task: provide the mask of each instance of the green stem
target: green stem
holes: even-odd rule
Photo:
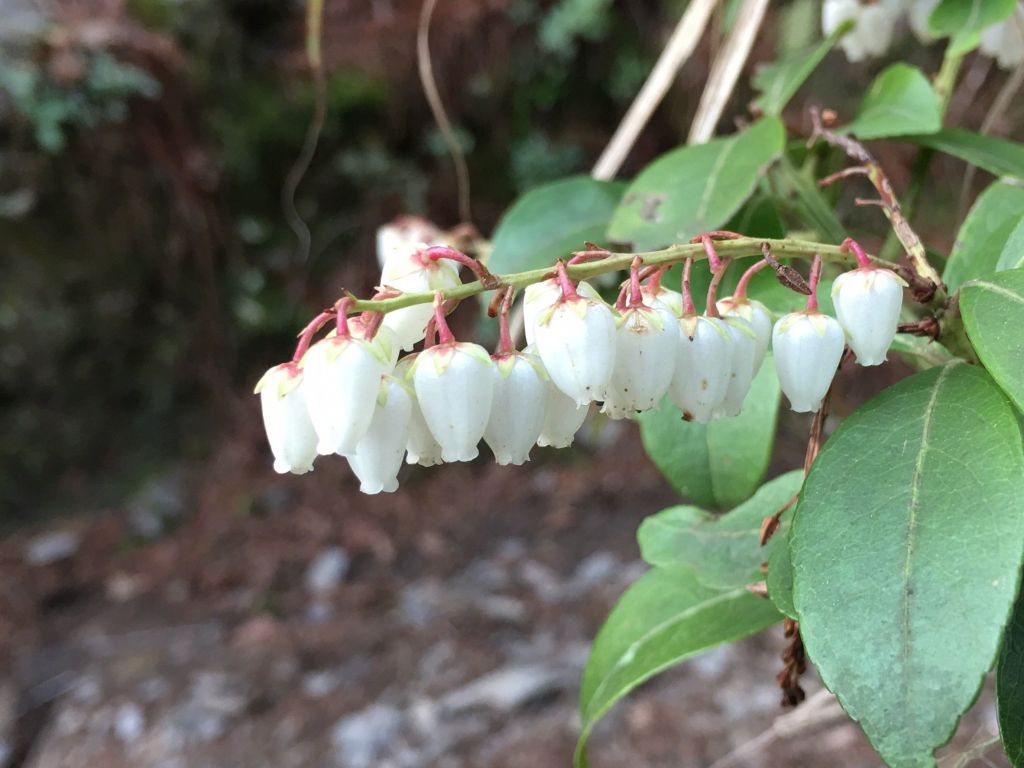
[[[720,257],[738,258],[762,254],[762,243],[768,243],[773,253],[779,258],[793,257],[811,259],[818,253],[826,261],[852,266],[856,266],[856,258],[840,246],[794,239],[739,238],[728,240],[715,241],[715,247]],[[610,253],[608,257],[597,261],[567,265],[566,272],[574,280],[588,279],[602,274],[629,269],[634,259],[640,255],[644,266],[656,266],[680,263],[687,259],[702,260],[707,258],[703,244],[699,242],[671,246],[660,250],[643,253]],[[551,277],[554,273],[553,266],[506,275],[495,275],[497,285],[485,286],[479,281],[465,283],[442,292],[444,300],[461,300],[505,285],[520,289]],[[435,296],[434,292],[406,293],[394,298],[373,300],[357,300],[349,307],[352,312],[373,311],[385,313],[411,306],[432,302]],[[873,264],[895,270],[898,264],[872,257]]]

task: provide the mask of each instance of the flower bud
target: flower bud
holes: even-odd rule
[[[730,375],[724,398],[716,412],[716,416],[734,417],[740,413],[746,396],[750,389],[755,372],[756,350],[757,342],[755,333],[750,323],[738,316],[724,317],[722,322],[730,335]]]
[[[426,467],[443,464],[441,447],[434,438],[427,425],[417,399],[413,396],[405,461],[409,464],[418,464]],[[412,387],[411,368],[419,354],[412,354],[401,358],[396,366],[394,374]]]
[[[494,394],[489,420],[484,435],[485,440],[492,450],[499,465],[522,464],[529,459],[529,451],[537,441],[544,425],[545,409],[549,383],[541,362],[535,355],[524,352],[514,352],[495,355]]]
[[[305,392],[309,415],[319,440],[317,450],[322,455],[334,453],[345,455],[350,454],[368,430],[379,388],[381,376],[391,369],[391,351],[378,341],[368,342],[359,338],[333,336],[322,340],[311,346],[303,359]]]
[[[838,321],[846,333],[850,345],[855,353],[858,364],[865,366],[879,365],[885,362],[887,352],[896,334],[899,315],[902,304],[905,282],[891,270],[863,267],[842,274],[833,282],[832,295]]]
[[[294,363],[287,363],[269,368],[254,390],[260,397],[264,425],[274,459],[275,472],[303,474],[311,470],[317,454],[317,437],[309,418],[304,391],[303,373]]]
[[[551,278],[540,282],[528,285],[525,290],[523,301],[523,320],[525,337],[528,345],[534,345],[537,321],[544,311],[552,307],[561,297],[562,293],[561,288],[556,278]],[[598,291],[591,285],[585,281],[580,281],[576,287],[577,293],[583,297],[601,301],[601,297]]]
[[[680,345],[678,349],[675,372],[669,390],[670,397],[686,419],[706,423],[712,419],[714,411],[720,406],[728,388],[732,365],[732,346],[730,333],[720,319],[694,316],[687,316],[680,321]]]
[[[434,438],[441,447],[443,461],[471,461],[479,455],[477,445],[484,433],[490,414],[494,391],[493,362],[483,348],[473,343],[449,342],[431,347],[420,353],[413,366],[413,380],[415,393],[425,420]]]
[[[449,289],[461,284],[457,267],[446,259],[433,259],[424,255],[426,246],[420,243],[416,248],[407,247],[394,253],[386,262],[383,268],[380,282],[382,287],[398,289],[406,293],[414,293]],[[433,314],[432,304],[424,303],[389,312],[384,316],[383,325],[394,331],[396,343],[404,350],[410,350],[418,342],[423,339],[426,326]]]
[[[771,314],[763,303],[743,297],[727,297],[715,303],[722,318],[739,317],[748,322],[755,334],[755,353],[753,369],[755,376],[762,364],[771,340],[773,323],[771,318]]]
[[[614,315],[607,305],[600,301],[577,296],[561,299],[539,317],[536,330],[536,344],[539,355],[552,381],[579,405],[587,404],[603,394],[612,376],[614,365],[616,324]]]
[[[791,313],[784,316],[775,324],[772,337],[774,358],[781,389],[789,400],[793,411],[804,412],[818,411],[830,386],[842,357],[845,344],[843,330],[837,321],[817,311]]]
[[[405,384],[394,377],[385,375],[380,383],[379,392],[368,431],[359,442],[354,453],[348,457],[349,464],[360,481],[360,491],[370,495],[382,492],[395,492],[398,488],[397,477],[406,448],[412,409],[412,397]]]
[[[615,362],[611,380],[606,390],[602,412],[614,419],[631,417],[635,412],[655,409],[667,391],[675,372],[677,350],[679,345],[679,320],[660,302],[656,307],[638,307],[626,309],[617,320]]]

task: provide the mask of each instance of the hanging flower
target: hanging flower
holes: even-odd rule
[[[544,426],[546,402],[549,384],[547,375],[539,358],[530,353],[512,351],[492,355],[495,364],[494,381],[494,395],[489,418],[484,434],[484,439],[492,450],[499,465],[519,465],[529,460],[530,450],[537,441]]]
[[[457,267],[450,261],[440,258],[432,258],[424,244],[402,248],[391,255],[383,266],[380,282],[384,289],[396,289],[405,293],[414,293],[449,289],[461,284]],[[423,339],[426,326],[433,313],[432,305],[424,303],[392,311],[385,315],[383,325],[391,329],[400,348],[407,351],[412,349],[415,344]]]
[[[760,369],[768,349],[772,334],[772,323],[771,314],[765,305],[759,301],[750,299],[744,295],[724,298],[717,302],[718,311],[723,318],[739,317],[748,323],[755,336],[755,352],[753,364],[754,374]]]
[[[690,315],[680,320],[680,339],[674,375],[669,390],[670,397],[686,419],[704,423],[711,421],[715,410],[720,407],[728,389],[732,366],[732,346],[730,333],[721,319]]]
[[[527,346],[535,343],[537,321],[542,314],[553,306],[562,297],[561,288],[557,278],[552,278],[530,285],[524,290],[523,309],[523,325]],[[576,290],[579,295],[597,301],[602,301],[600,294],[594,287],[585,281],[580,281],[576,286]]]
[[[902,304],[905,281],[890,270],[873,266],[859,245],[849,239],[845,242],[856,252],[860,267],[839,276],[833,283],[832,296],[838,320],[845,332],[859,364],[865,366],[879,365],[886,361],[887,352],[895,336]]]
[[[1013,69],[1024,62],[1024,14],[1016,9],[1010,17],[999,23],[988,27],[982,31],[979,48],[981,52],[995,59],[1000,67],[1004,69]]]
[[[902,0],[880,0],[876,2],[853,0],[824,0],[822,7],[822,30],[827,36],[846,21],[853,21],[855,26],[840,39],[839,44],[851,62],[858,62],[868,58],[882,56],[888,51],[896,28],[903,10]]]
[[[417,464],[427,467],[443,464],[441,447],[434,438],[427,425],[417,399],[413,393],[406,453],[406,463],[411,464]],[[412,391],[413,385],[411,371],[418,354],[411,354],[400,359],[395,367],[394,375],[404,381]]]
[[[376,239],[378,265],[383,268],[388,261],[399,256],[403,252],[415,251],[425,246],[444,245],[440,228],[420,216],[404,215],[398,217],[388,224],[382,226],[377,230]]]
[[[264,426],[274,459],[275,472],[301,474],[311,471],[317,454],[317,437],[307,411],[302,370],[294,363],[286,363],[270,368],[260,380],[255,389],[260,396]]]
[[[662,303],[654,307],[640,305],[626,308],[619,317],[615,337],[615,363],[611,380],[606,389],[602,412],[615,419],[631,417],[635,412],[654,409],[668,390],[675,372],[677,351],[679,344],[679,321]]]
[[[793,411],[800,412],[818,411],[831,384],[842,357],[845,343],[842,327],[836,320],[817,311],[804,311],[786,314],[775,324],[772,337],[773,351],[778,378],[783,392],[789,400]]]
[[[397,476],[406,450],[413,399],[405,384],[393,376],[384,376],[379,385],[379,392],[368,431],[359,442],[354,453],[348,457],[349,464],[360,481],[360,491],[367,494],[398,491]]]

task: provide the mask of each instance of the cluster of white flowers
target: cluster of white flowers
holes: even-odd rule
[[[609,418],[622,419],[658,407],[666,394],[687,419],[703,422],[738,414],[771,343],[781,386],[796,411],[817,411],[832,381],[847,341],[863,366],[882,363],[895,334],[902,297],[901,279],[888,270],[873,268],[857,247],[862,267],[838,277],[832,289],[839,322],[818,312],[813,295],[806,311],[786,315],[774,323],[766,306],[745,296],[745,280],[736,295],[713,303],[717,311],[697,316],[689,297],[660,285],[660,273],[643,284],[637,263],[614,309],[587,282],[574,283],[561,263],[555,277],[528,286],[522,303],[527,349],[518,352],[507,329],[511,292],[502,305],[502,340],[494,356],[477,344],[456,341],[447,326],[441,292],[460,283],[457,269],[445,260],[461,254],[420,244],[394,249],[381,270],[383,291],[436,291],[436,302],[348,318],[346,299],[337,306],[337,329],[310,346],[311,335],[332,316],[326,312],[305,331],[294,361],[270,368],[256,387],[277,472],[310,472],[317,455],[344,455],[367,494],[395,491],[401,462],[426,466],[476,459],[481,438],[488,444],[499,464],[523,464],[534,446],[569,447],[594,401]],[[427,336],[423,350],[398,359],[398,348],[410,349]]]
[[[822,8],[822,26],[825,34],[830,34],[844,22],[853,21],[854,27],[842,37],[839,43],[849,60],[853,62],[884,55],[888,50],[901,19],[906,16],[912,31],[921,42],[928,43],[934,40],[929,28],[929,18],[940,0],[824,0]],[[1001,67],[1008,69],[1015,67],[1024,61],[1024,19],[1019,9],[1008,18],[983,30],[980,45],[981,51],[996,60]]]

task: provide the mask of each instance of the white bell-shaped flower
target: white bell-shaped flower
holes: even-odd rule
[[[670,385],[675,372],[677,350],[679,345],[679,321],[666,306],[660,303],[653,307],[640,306],[626,309],[617,320],[615,362],[613,373],[606,390],[602,412],[614,419],[631,417],[635,412],[649,410],[657,407]]]
[[[725,417],[733,417],[741,412],[744,400],[750,389],[753,378],[756,373],[755,367],[756,357],[757,337],[750,323],[738,315],[722,318],[724,324],[730,335],[730,375],[725,395],[716,414]]]
[[[561,288],[556,278],[552,278],[527,286],[524,292],[523,303],[523,324],[525,337],[528,345],[535,344],[536,327],[538,318],[561,298],[562,293]],[[580,281],[576,287],[577,293],[583,297],[601,301],[601,297],[598,291],[590,284],[585,281]]]
[[[997,24],[988,27],[981,32],[980,49],[983,53],[995,59],[1000,67],[1004,69],[1014,69],[1024,61],[1024,15],[1018,8],[1009,18]]]
[[[771,314],[763,303],[745,297],[728,297],[715,302],[719,312],[723,317],[740,317],[749,323],[755,335],[755,353],[753,370],[755,375],[760,368],[766,354],[771,340],[773,324]]]
[[[527,352],[512,352],[495,355],[494,392],[490,415],[484,435],[485,440],[492,450],[499,465],[519,465],[529,460],[530,450],[537,441],[544,425],[549,381],[539,358]]]
[[[404,215],[398,217],[390,223],[380,227],[377,231],[376,239],[378,263],[382,267],[393,257],[405,250],[414,250],[424,245],[444,245],[441,232],[436,225],[418,216]]]
[[[348,457],[349,464],[360,481],[360,491],[367,494],[398,491],[397,477],[406,448],[412,411],[413,397],[404,383],[392,376],[385,376],[380,383],[379,392],[369,430],[359,442],[354,453]]]
[[[659,283],[652,284],[646,283],[641,285],[640,289],[644,304],[651,307],[661,304],[672,313],[677,322],[683,314],[683,298],[680,292],[664,287]]]
[[[484,433],[490,414],[494,391],[493,362],[485,350],[477,344],[461,342],[448,342],[431,347],[420,353],[413,366],[413,380],[415,392],[421,411],[433,437],[441,447],[443,461],[470,461],[478,456],[478,444]]]
[[[941,0],[910,0],[910,5],[908,11],[908,20],[912,31],[919,41],[925,44],[933,42],[934,38],[929,26],[929,18]]]
[[[890,46],[894,32],[903,10],[903,0],[877,0],[877,2],[852,0],[824,0],[822,7],[822,25],[825,35],[830,34],[844,22],[850,19],[856,25],[840,39],[839,44],[851,62],[857,62],[870,57],[884,56]]]
[[[552,381],[579,405],[584,405],[603,395],[614,371],[616,325],[615,316],[610,308],[602,301],[577,296],[561,299],[542,313],[538,319],[535,336],[538,353]]]
[[[376,340],[369,342],[358,338],[333,336],[313,344],[303,358],[305,393],[309,415],[319,440],[317,450],[322,455],[335,453],[345,455],[352,453],[369,428],[379,387],[381,376],[391,370],[391,351]]]
[[[294,363],[287,363],[269,368],[254,390],[260,397],[264,426],[274,459],[273,465],[276,472],[302,474],[312,470],[317,453],[317,437],[307,411],[303,373]]]
[[[415,293],[449,289],[461,283],[457,267],[450,260],[429,258],[425,254],[426,245],[421,245],[403,248],[390,256],[383,266],[380,283],[383,288],[395,288],[407,293]],[[400,348],[409,351],[415,344],[423,339],[426,326],[433,314],[433,306],[427,302],[389,312],[384,318],[383,325],[391,329]]]
[[[393,370],[398,361],[399,348],[393,331],[382,323],[376,330],[373,340],[389,360],[390,369]],[[367,323],[359,316],[348,318],[348,323],[350,334],[353,338],[365,340],[368,330]],[[332,331],[328,334],[328,338],[335,336],[337,331]]]
[[[669,390],[670,397],[686,419],[704,423],[711,421],[715,410],[721,405],[728,388],[732,366],[732,351],[731,334],[720,319],[691,315],[680,320],[680,345],[678,349],[675,372]]]
[[[831,384],[842,357],[845,345],[844,334],[839,322],[817,311],[787,313],[776,323],[773,330],[773,352],[779,383],[795,412],[808,412],[817,411]]]
[[[537,445],[542,447],[565,448],[571,446],[577,433],[582,426],[589,411],[589,404],[580,404],[560,390],[550,379],[547,383],[543,428],[537,440]]]
[[[900,277],[890,270],[870,267],[861,267],[840,275],[833,283],[832,296],[838,321],[846,333],[849,344],[855,353],[858,364],[865,366],[879,365],[886,361],[887,352],[896,334],[905,283]]]
[[[417,464],[427,467],[443,464],[441,448],[433,436],[425,420],[417,398],[413,397],[406,450],[406,463],[411,464]],[[412,354],[404,357],[397,363],[394,374],[412,387],[411,368],[419,354]]]

